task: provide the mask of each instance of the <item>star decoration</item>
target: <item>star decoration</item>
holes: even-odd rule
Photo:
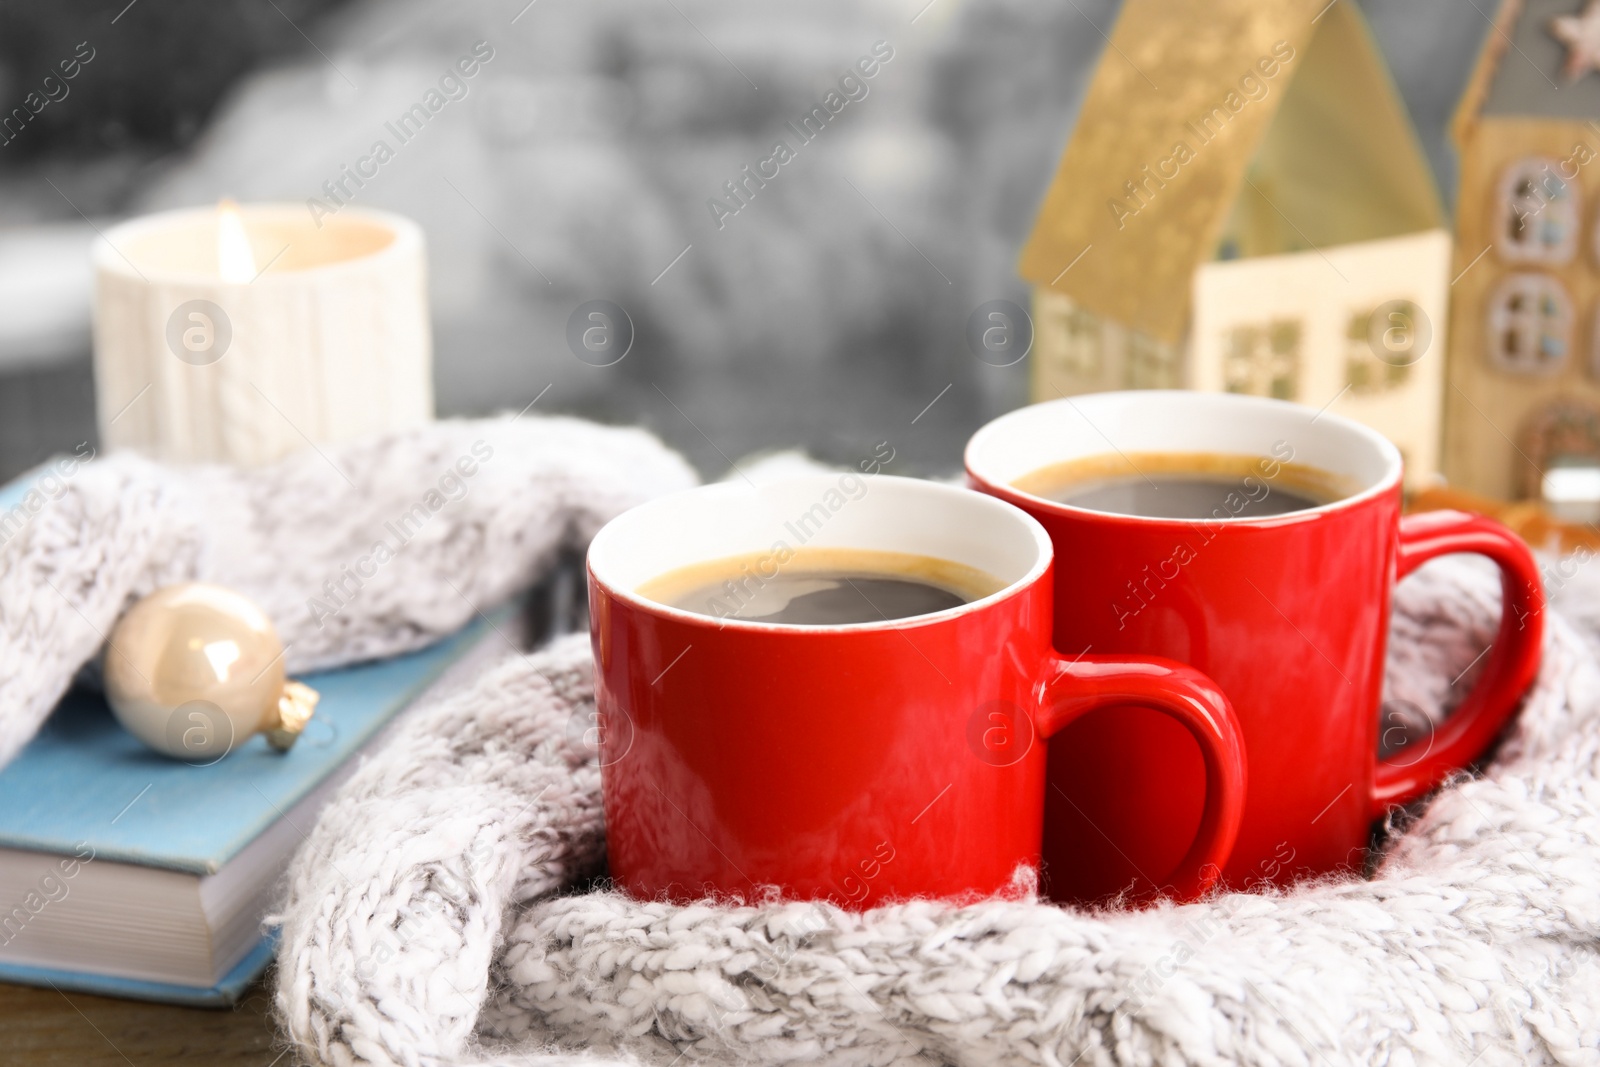
[[[1556,17],[1547,25],[1551,35],[1567,46],[1568,52],[1562,74],[1567,83],[1574,82],[1590,71],[1600,69],[1600,0],[1589,0],[1580,14]]]

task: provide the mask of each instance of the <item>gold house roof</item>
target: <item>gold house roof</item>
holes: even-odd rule
[[[1176,5],[1163,0],[1127,0],[1095,72],[1073,133],[1020,258],[1019,271],[1027,281],[1066,295],[1089,311],[1176,345],[1188,327],[1192,275],[1197,266],[1214,258],[1274,254],[1400,235],[1443,226],[1444,215],[1428,164],[1388,71],[1362,16],[1351,0],[1337,0],[1319,12],[1320,0],[1242,0]]]

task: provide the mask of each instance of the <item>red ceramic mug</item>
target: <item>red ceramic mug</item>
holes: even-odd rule
[[[1064,653],[1155,654],[1193,665],[1212,677],[1230,697],[1244,729],[1251,784],[1240,834],[1223,879],[1234,887],[1359,867],[1365,858],[1371,824],[1391,807],[1418,798],[1481,755],[1510,717],[1536,672],[1542,646],[1543,602],[1535,559],[1517,535],[1492,520],[1453,511],[1401,517],[1401,456],[1384,436],[1350,419],[1271,399],[1177,391],[1095,393],[1019,409],[986,425],[968,443],[965,466],[975,487],[1027,510],[1048,529],[1056,551],[1055,643]],[[1055,899],[1092,902],[1127,888],[1146,889],[1176,865],[1199,818],[1204,790],[1200,759],[1187,737],[1135,708],[1088,715],[1051,742],[1044,853],[1045,885]],[[1380,761],[1380,707],[1392,586],[1430,558],[1460,552],[1485,554],[1502,568],[1505,612],[1475,687],[1435,735]],[[1184,453],[1260,456],[1262,466],[1217,517],[1196,521],[1131,516],[1070,506],[1017,489],[1013,483],[1040,469],[1075,461]],[[1275,517],[1251,517],[1249,505],[1291,461],[1331,475],[1346,491],[1331,503]]]
[[[662,498],[625,513],[599,531],[587,555],[609,864],[613,878],[635,897],[686,901],[710,894],[749,897],[774,886],[788,898],[830,899],[854,908],[909,897],[947,898],[1005,890],[1019,866],[1038,864],[1046,771],[1043,738],[1096,707],[1132,704],[1154,709],[1195,740],[1207,769],[1203,812],[1175,879],[1178,893],[1194,896],[1212,884],[1233,843],[1246,782],[1237,726],[1226,698],[1200,671],[1149,656],[1059,656],[1051,649],[1052,552],[1045,529],[1014,506],[961,488],[900,478],[849,473],[798,477],[767,485],[720,484]],[[756,556],[739,581],[771,579],[800,547],[909,553],[975,568],[994,578],[999,591],[947,610],[891,621],[813,627],[712,617],[650,601],[636,590],[658,576],[705,561]]]

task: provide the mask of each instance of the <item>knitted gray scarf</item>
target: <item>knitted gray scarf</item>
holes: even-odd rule
[[[1372,878],[1333,878],[1285,892],[1221,894],[1203,903],[1121,914],[1071,911],[1021,897],[961,907],[918,901],[856,914],[823,904],[752,901],[745,906],[642,903],[583,883],[602,869],[604,845],[598,769],[580,727],[593,712],[587,641],[575,636],[531,657],[517,655],[409,719],[390,745],[360,770],[324,815],[289,873],[276,1007],[294,1046],[315,1064],[560,1064],[588,1056],[649,1063],[1032,1064],[1593,1064],[1600,1058],[1600,674],[1579,632],[1555,618],[1543,670],[1514,730],[1481,777],[1461,776],[1395,839]],[[1474,567],[1445,559],[1425,568],[1398,591],[1389,689],[1443,707],[1445,691],[1494,633],[1499,581]]]
[[[590,881],[605,866],[598,770],[586,740],[594,712],[586,640],[573,637],[530,656],[505,647],[501,662],[410,713],[329,805],[286,877],[276,1003],[295,1052],[317,1064],[793,1063],[896,1064],[1600,1064],[1600,678],[1594,646],[1600,581],[1582,569],[1561,578],[1543,671],[1515,727],[1489,766],[1444,788],[1391,843],[1374,874],[1137,912],[1084,913],[1036,902],[1024,871],[1011,898],[963,907],[916,901],[863,913],[775,900],[682,907],[632,901]],[[535,579],[562,544],[579,544],[623,507],[694,480],[684,463],[642,433],[531,418],[440,425],[364,444],[301,454],[265,470],[169,469],[121,456],[80,467],[0,542],[0,762],[22,745],[134,596],[195,577],[231,585],[257,600],[279,624],[293,671],[418,648]],[[1470,679],[1456,681],[1493,634],[1499,583],[1475,566],[1442,559],[1397,591],[1387,691],[1438,718]],[[375,567],[373,545],[399,528],[405,545]]]

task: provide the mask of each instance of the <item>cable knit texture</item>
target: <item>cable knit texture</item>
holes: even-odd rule
[[[598,772],[582,728],[594,713],[586,642],[570,638],[533,657],[512,657],[472,685],[415,714],[344,789],[290,869],[276,1004],[290,1039],[311,1062],[333,1064],[560,1064],[569,1062],[927,1064],[1473,1064],[1600,1063],[1600,712],[1600,676],[1582,634],[1555,618],[1541,675],[1513,730],[1480,776],[1461,776],[1396,832],[1371,878],[1332,878],[1283,892],[1227,893],[1196,904],[1137,912],[1079,912],[1036,902],[1021,871],[1017,898],[960,907],[918,900],[856,914],[827,905],[760,900],[679,906],[631,900],[590,880],[604,865]],[[1473,677],[1457,678],[1491,638],[1499,606],[1493,571],[1449,558],[1428,565],[1398,590],[1388,690],[1437,720]]]
[[[286,663],[294,673],[416,649],[466,624],[481,607],[497,603],[531,582],[543,563],[564,542],[584,544],[603,523],[635,503],[697,481],[687,464],[646,433],[530,414],[515,418],[445,422],[345,446],[303,451],[270,466],[248,469],[216,466],[166,467],[123,453],[81,466],[0,545],[0,766],[12,759],[55,705],[80,667],[97,654],[119,615],[139,597],[179,580],[205,580],[229,586],[252,598],[273,620],[287,648]]]

